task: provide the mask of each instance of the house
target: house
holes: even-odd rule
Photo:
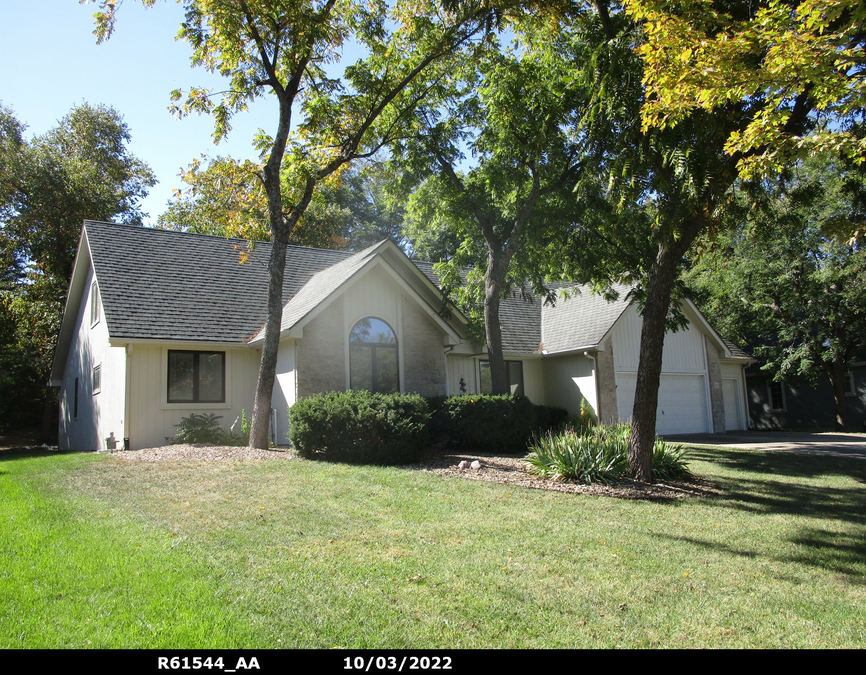
[[[817,429],[834,429],[836,425],[836,405],[833,390],[829,380],[825,375],[814,382],[802,377],[793,377],[784,381],[774,381],[770,374],[754,365],[746,370],[746,379],[750,417],[756,429]],[[863,430],[866,425],[866,361],[858,360],[846,374],[844,382],[848,430]]]
[[[246,242],[202,235],[88,221],[83,225],[50,381],[60,388],[60,446],[65,449],[141,448],[164,444],[182,418],[195,412],[219,414],[225,427],[252,407],[263,339],[270,244],[257,242],[244,265],[239,263],[239,249],[247,250]],[[272,441],[286,443],[288,408],[300,397],[326,391],[352,388],[419,393],[426,396],[483,393],[490,383],[486,350],[472,339],[464,315],[445,308],[431,264],[413,262],[392,242],[384,241],[357,253],[295,247],[288,248],[283,295],[285,300],[271,423]],[[641,319],[624,292],[612,303],[586,290],[553,306],[515,296],[502,301],[503,341],[512,392],[526,395],[535,403],[562,406],[575,414],[584,399],[604,422],[630,418],[633,403]],[[743,368],[751,360],[714,331],[693,304],[683,303],[688,328],[666,336],[657,420],[659,433],[720,432],[748,427]]]

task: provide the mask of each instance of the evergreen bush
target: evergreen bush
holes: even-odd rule
[[[343,392],[333,392],[302,398],[289,409],[290,429],[289,438],[299,455],[306,458],[349,463],[389,465],[411,463],[419,460],[423,452],[429,445],[429,413],[426,401],[420,395],[382,394],[351,390]]]

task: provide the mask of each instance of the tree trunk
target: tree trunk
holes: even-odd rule
[[[656,262],[650,275],[643,315],[638,368],[628,453],[629,472],[635,480],[647,483],[652,482],[652,458],[656,429],[656,416],[664,339],[666,332],[666,319],[670,306],[672,291],[682,257],[690,246],[700,228],[696,223],[674,245],[660,244]]]
[[[501,272],[502,265],[501,254],[491,248],[485,278],[485,294],[484,309],[485,331],[491,377],[491,389],[493,395],[509,394],[510,391],[502,344],[502,333],[499,313],[504,276]]]
[[[264,183],[268,201],[269,223],[272,235],[272,246],[268,267],[269,285],[268,289],[267,320],[265,326],[265,339],[263,344],[250,429],[249,448],[267,449],[269,445],[268,435],[272,395],[276,372],[283,304],[282,291],[285,272],[285,263],[288,240],[292,227],[284,218],[281,192],[280,175],[291,119],[291,100],[279,95],[280,109],[278,129],[270,156],[264,170]]]
[[[835,414],[836,430],[843,430],[847,425],[847,402],[844,384],[846,373],[842,363],[838,361],[834,361],[825,365],[833,389],[836,415]]]

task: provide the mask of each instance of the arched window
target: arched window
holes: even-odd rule
[[[350,345],[350,388],[355,389],[365,389],[375,393],[399,393],[398,360],[396,335],[389,325],[380,319],[369,317],[359,321],[351,330],[349,341]]]

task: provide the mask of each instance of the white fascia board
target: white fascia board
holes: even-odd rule
[[[704,334],[709,335],[712,340],[716,343],[717,348],[721,349],[724,356],[719,358],[727,360],[735,358],[726,345],[721,337],[709,323],[694,303],[690,299],[686,299],[682,302],[690,311],[693,317],[689,317],[692,322],[698,324]]]
[[[62,380],[69,348],[71,344],[77,318],[85,287],[87,270],[93,267],[91,254],[84,224],[83,224],[76,254],[73,265],[73,270],[68,289],[56,348],[49,382],[49,386],[60,386]]]
[[[413,277],[423,286],[431,290],[436,297],[441,299],[442,295],[441,290],[434,284],[430,280],[393,241],[386,240],[387,247],[400,261],[403,267],[409,270],[409,274]],[[458,309],[454,306],[450,311],[461,324],[468,327],[469,323],[469,319]]]
[[[119,347],[129,345],[149,345],[163,347],[180,349],[213,350],[241,349],[256,348],[248,343],[228,342],[184,341],[180,340],[164,339],[132,338],[109,338],[109,344],[113,347]]]
[[[589,345],[566,349],[567,350],[548,351],[546,350],[541,352],[541,356],[549,356],[562,355],[585,352],[586,351],[605,351],[601,344],[597,345]]]
[[[286,330],[281,330],[281,337],[286,336],[299,339],[303,334],[303,327],[323,311],[348,288],[349,283],[369,269],[376,260],[377,251],[372,253],[370,258],[361,267],[348,277],[333,291],[317,303],[312,309]],[[265,341],[265,331],[261,329],[247,344],[251,346],[257,346]],[[283,312],[288,304],[287,302],[283,308]],[[314,275],[307,283],[310,283]]]

